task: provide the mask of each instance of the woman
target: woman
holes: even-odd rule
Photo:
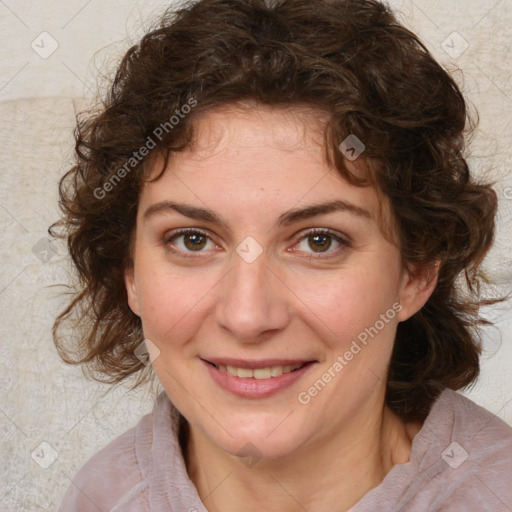
[[[66,495],[60,510],[164,511],[362,511],[512,510],[510,485],[512,430],[502,421],[455,392],[476,380],[479,366],[478,312],[479,266],[492,243],[497,197],[490,187],[471,178],[464,156],[464,136],[468,123],[465,102],[458,87],[413,34],[399,24],[387,7],[373,0],[284,0],[201,0],[164,16],[160,25],[126,53],[102,108],[78,121],[77,162],[61,182],[62,228],[81,281],[79,293],[55,323],[56,342],[65,361],[87,363],[112,384],[138,372],[140,383],[154,373],[165,390],[156,400],[153,413],[93,457],[78,473]],[[77,354],[69,351],[59,336],[59,327],[72,321],[80,338]]]

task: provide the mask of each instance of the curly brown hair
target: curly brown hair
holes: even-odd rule
[[[438,283],[424,308],[398,326],[387,385],[386,404],[404,420],[423,419],[437,395],[445,388],[460,389],[475,381],[479,371],[480,335],[477,327],[488,322],[479,316],[479,296],[482,277],[479,267],[493,240],[497,199],[492,187],[471,177],[464,155],[466,135],[472,129],[463,95],[451,76],[438,64],[417,36],[400,24],[388,7],[375,0],[201,0],[167,10],[157,25],[124,55],[107,96],[96,109],[77,115],[75,164],[60,181],[60,204],[64,217],[50,229],[52,234],[67,239],[68,248],[79,278],[76,293],[54,323],[54,339],[61,357],[70,364],[85,363],[93,378],[114,384],[138,372],[137,386],[151,375],[133,352],[143,339],[141,321],[128,307],[124,278],[125,270],[131,266],[131,247],[140,190],[156,154],[167,162],[174,151],[181,151],[191,145],[194,116],[223,104],[250,101],[287,108],[305,104],[328,113],[329,119],[325,127],[325,147],[329,161],[352,185],[372,185],[390,200],[403,262],[409,268],[440,262]],[[338,144],[352,134],[365,143],[366,177],[357,177],[348,171]],[[150,140],[153,148],[145,159],[140,156]],[[192,115],[182,115],[186,104],[195,106]],[[73,328],[72,334],[60,335],[65,324]]]

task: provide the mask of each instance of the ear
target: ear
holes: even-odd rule
[[[419,267],[414,267],[404,270],[399,299],[402,308],[397,316],[398,321],[405,321],[421,309],[430,297],[436,287],[438,279],[440,264],[439,260],[425,266]]]
[[[140,310],[138,297],[137,288],[135,281],[134,270],[133,265],[125,271],[124,278],[125,286],[128,300],[128,304],[133,313],[140,317]]]

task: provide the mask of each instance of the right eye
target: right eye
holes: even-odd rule
[[[184,256],[188,256],[192,253],[196,253],[207,252],[203,249],[211,249],[218,247],[205,232],[195,229],[182,229],[165,235],[164,242],[166,246],[170,248],[173,252],[180,253]]]

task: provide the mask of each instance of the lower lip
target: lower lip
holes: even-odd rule
[[[203,361],[215,382],[223,389],[235,395],[246,398],[263,398],[271,396],[292,385],[303,377],[315,363],[307,363],[301,368],[295,371],[276,377],[266,379],[244,378],[233,376],[225,372],[221,371],[211,364]]]

